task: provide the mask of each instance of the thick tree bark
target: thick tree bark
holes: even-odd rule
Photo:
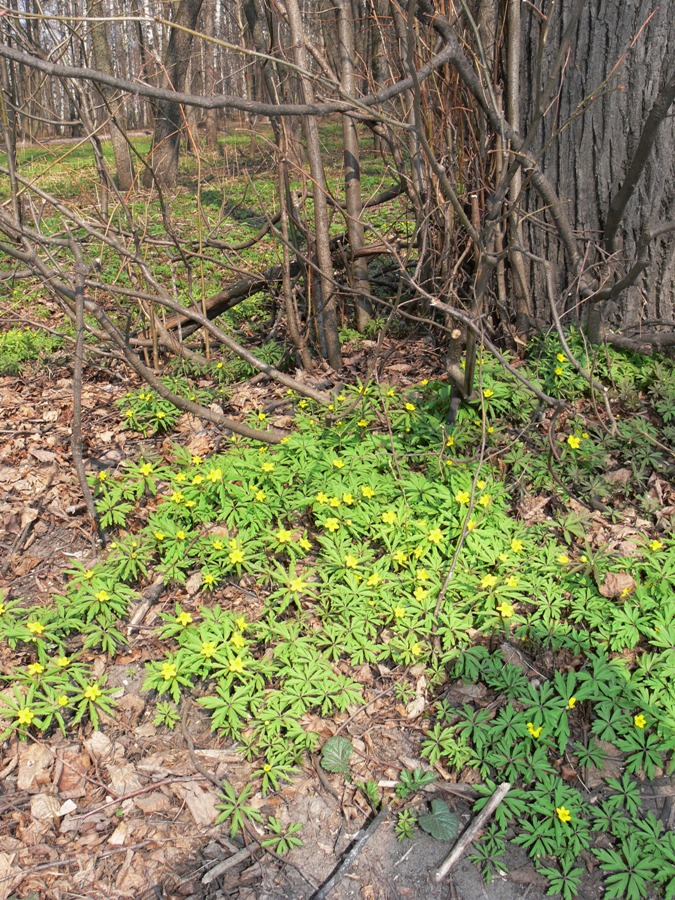
[[[600,313],[608,325],[636,331],[642,321],[672,322],[675,309],[675,257],[673,231],[658,227],[675,216],[675,118],[672,105],[673,74],[675,70],[675,18],[666,6],[654,0],[586,0],[558,81],[550,99],[543,98],[547,110],[529,154],[543,159],[543,169],[552,178],[576,228],[586,272],[591,278],[591,289],[603,290],[603,305],[586,301],[594,314],[593,330],[600,334]],[[536,115],[537,93],[550,73],[575,0],[563,0],[561,4],[545,3],[545,20],[528,5],[521,6],[525,75],[521,80],[521,101],[525,133]],[[561,290],[577,275],[569,270],[556,236],[530,219],[525,223],[526,240],[535,253],[558,264],[557,288]],[[535,315],[548,320],[545,270],[535,262],[529,267]],[[610,289],[633,268],[649,234],[654,236],[636,282],[617,293]],[[638,165],[640,173],[620,220],[616,222],[617,194]],[[568,310],[573,318],[584,318],[571,294]],[[537,49],[547,28],[546,42],[538,68]],[[528,210],[541,209],[541,200],[530,196]],[[656,125],[652,141],[644,141],[644,131]]]
[[[155,177],[162,187],[173,187],[177,179],[181,129],[183,125],[183,113],[179,103],[172,100],[162,100],[157,102],[155,110],[155,120],[152,149],[149,162],[149,167],[144,176],[144,184],[150,187]],[[164,79],[167,86],[178,92],[184,89],[188,70],[193,39],[192,35],[178,28],[172,28],[164,60]],[[194,31],[203,0],[181,0],[173,20],[175,24]]]
[[[135,175],[131,151],[126,135],[126,127],[124,122],[123,108],[118,102],[115,91],[100,84],[97,88],[107,108],[111,138],[119,189],[125,193],[131,190],[135,179]],[[94,66],[109,75],[114,74],[110,42],[105,22],[93,22],[91,32]],[[113,10],[106,9],[103,0],[89,0],[89,14],[93,17],[101,17],[112,14]]]

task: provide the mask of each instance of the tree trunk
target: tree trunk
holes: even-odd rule
[[[356,255],[363,248],[365,241],[365,234],[362,216],[362,204],[359,150],[359,140],[355,122],[350,116],[342,115],[342,123],[344,155],[345,198],[350,249],[353,256],[349,270],[351,274],[351,286],[355,293],[356,328],[361,333],[370,319],[372,311],[368,297],[370,290],[367,259]],[[354,24],[352,14],[351,0],[338,0],[337,8],[339,56],[341,85],[345,95],[349,97],[355,97],[354,60],[355,56],[354,35]]]
[[[131,152],[126,133],[126,125],[124,121],[123,105],[119,104],[115,97],[115,92],[102,84],[97,87],[107,109],[111,138],[119,188],[123,192],[128,192],[134,184],[135,174]],[[105,74],[114,75],[109,35],[107,31],[105,22],[92,22],[91,34],[94,66]],[[102,17],[112,14],[112,10],[105,9],[103,0],[89,0],[89,15],[93,17]]]
[[[204,48],[205,59],[204,72],[205,95],[212,96],[215,92],[215,67],[214,46],[206,41]],[[218,148],[218,129],[217,124],[218,114],[215,109],[208,109],[205,116],[205,136],[207,149],[211,152],[216,152]],[[205,0],[205,22],[204,31],[209,36],[215,36],[215,17],[217,0]]]
[[[576,0],[545,6],[546,20],[529,5],[521,4],[525,72],[521,69],[521,108],[525,134],[534,121],[537,135],[528,155],[542,159],[544,170],[553,181],[577,231],[584,268],[591,281],[585,309],[580,312],[573,294],[568,294],[569,315],[574,320],[590,314],[591,336],[602,336],[601,319],[610,326],[637,334],[641,321],[672,323],[675,310],[675,255],[672,229],[648,238],[673,216],[675,205],[675,118],[672,107],[675,90],[675,18],[666,6],[653,0],[585,0],[570,42],[569,56],[562,55],[562,77],[553,84],[550,96],[537,97],[554,68],[562,37]],[[575,280],[554,233],[527,220],[524,227],[530,250],[556,263],[558,292]],[[535,314],[548,320],[546,273],[537,262],[530,264],[530,282]],[[612,286],[633,269],[635,283],[620,290]],[[531,196],[527,203],[528,210],[541,209],[541,199]],[[537,104],[546,108],[542,123],[535,125]],[[539,63],[537,49],[543,39],[545,44]],[[633,268],[642,253],[644,264]],[[602,299],[593,303],[593,292]]]
[[[177,178],[181,130],[183,125],[183,113],[179,102],[173,101],[158,101],[155,108],[155,121],[152,148],[149,161],[149,166],[144,176],[144,184],[149,187],[155,179],[163,187],[174,187]],[[172,28],[163,63],[165,85],[176,91],[184,91],[188,70],[193,39],[192,35],[176,28]],[[175,24],[194,31],[203,0],[181,0],[173,20]]]
[[[328,191],[323,164],[317,119],[313,116],[305,116],[302,123],[307,147],[307,154],[310,170],[314,203],[315,244],[316,254],[318,296],[315,297],[317,330],[323,354],[334,370],[338,371],[343,367],[338,330],[336,297],[332,277],[332,261],[329,236]],[[286,0],[286,7],[293,46],[294,63],[306,72],[309,68],[309,61],[303,38],[303,24],[297,0]],[[312,84],[308,77],[300,76],[303,101],[308,104],[313,103],[315,98]]]

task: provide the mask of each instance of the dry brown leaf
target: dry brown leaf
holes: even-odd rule
[[[217,804],[218,799],[215,792],[198,783],[178,783],[171,785],[171,790],[177,797],[185,802],[196,825],[203,826],[211,825],[218,815]]]
[[[54,756],[46,745],[41,744],[21,745],[19,751],[19,765],[17,783],[18,790],[28,793],[36,793],[51,780],[49,772],[54,762]]]
[[[602,583],[598,588],[599,592],[603,597],[611,599],[623,597],[627,596],[635,590],[636,583],[633,577],[627,572],[611,573],[606,574]]]
[[[0,900],[8,900],[15,888],[19,886],[23,879],[23,871],[15,865],[16,853],[10,853],[0,852]]]

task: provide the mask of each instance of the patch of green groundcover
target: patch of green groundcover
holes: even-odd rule
[[[488,879],[504,866],[503,856],[508,839],[526,848],[554,894],[577,896],[586,850],[603,872],[606,898],[675,896],[675,839],[640,803],[639,782],[668,768],[675,734],[675,543],[662,533],[636,533],[622,555],[593,541],[589,524],[560,508],[560,518],[527,527],[514,512],[524,471],[496,451],[520,441],[521,453],[540,454],[550,438],[525,390],[487,358],[481,366],[478,400],[464,407],[451,431],[446,425],[445,386],[435,381],[408,390],[372,385],[347,386],[326,411],[305,399],[290,397],[296,412],[294,433],[272,449],[233,436],[228,451],[203,459],[175,446],[171,460],[146,458],[127,464],[119,477],[101,473],[95,480],[99,514],[117,532],[106,556],[90,569],[74,567],[67,590],[50,605],[25,609],[18,600],[2,602],[0,636],[17,654],[12,674],[3,676],[3,737],[68,728],[115,706],[104,678],[94,679],[87,661],[92,648],[114,655],[124,643],[123,623],[139,589],[159,573],[174,588],[198,574],[201,591],[166,610],[156,634],[157,658],[146,665],[145,689],[156,694],[158,723],[175,726],[178,704],[195,689],[215,728],[261,764],[245,797],[224,786],[223,816],[237,825],[253,791],[277,789],[319,740],[309,714],[327,717],[364,702],[357,666],[385,664],[404,680],[411,666],[421,667],[432,690],[451,679],[482,686],[473,701],[458,705],[438,700],[428,708],[422,755],[458,772],[471,768],[479,774],[485,799],[503,779],[514,785],[472,855]],[[623,461],[614,437],[589,426],[579,411],[560,417],[554,461],[557,487],[584,479],[604,497],[596,468]],[[608,753],[621,759],[621,771],[591,797],[584,787],[586,771],[601,768]],[[220,589],[233,583],[246,589],[238,601],[226,601]],[[512,648],[534,664],[508,662],[503,652]],[[667,424],[654,411],[650,422],[660,435]],[[637,388],[646,398],[655,382],[652,377]],[[527,371],[537,379],[536,360]]]

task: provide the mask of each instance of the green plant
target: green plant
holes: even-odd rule
[[[283,855],[293,849],[303,846],[302,840],[296,836],[302,830],[302,824],[290,822],[285,828],[277,818],[270,816],[267,821],[267,828],[271,832],[271,836],[262,840],[260,845],[264,848],[273,850],[277,855]]]

